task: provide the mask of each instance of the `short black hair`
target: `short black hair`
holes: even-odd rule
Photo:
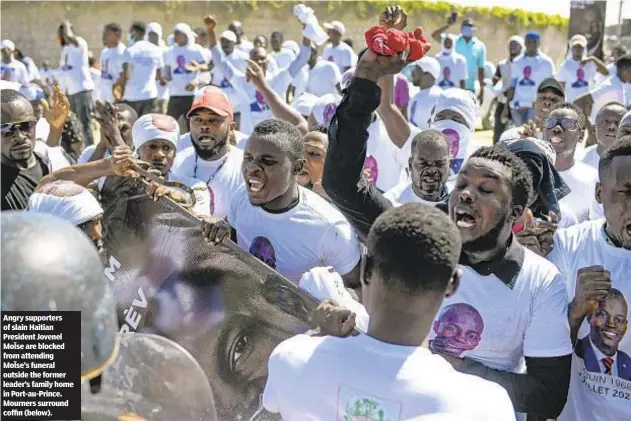
[[[416,135],[412,140],[411,147],[412,151],[414,151],[416,147],[419,142],[445,142],[449,150],[449,139],[442,133],[436,130],[432,129],[428,129],[421,132]]]
[[[81,122],[77,116],[74,112],[70,111],[67,119],[63,127],[60,142],[63,149],[68,153],[72,153],[72,143],[84,143],[83,126]]]
[[[626,114],[627,107],[626,109],[625,105],[620,102],[616,101],[611,101],[602,106],[598,111],[596,115],[597,116],[606,109],[612,107],[618,107],[624,109]]]
[[[136,111],[133,107],[126,103],[118,103],[114,105],[118,112],[122,113],[125,112],[129,114],[130,116],[130,121],[129,121],[132,126],[136,121],[138,119],[138,115]]]
[[[368,271],[377,270],[383,282],[399,292],[419,295],[427,291],[440,292],[445,290],[458,264],[462,245],[460,234],[456,226],[446,214],[433,206],[419,203],[411,203],[398,207],[389,209],[378,217],[371,228],[366,243],[368,253],[367,267]]]
[[[134,31],[138,32],[142,35],[144,35],[146,32],[146,25],[144,22],[138,21],[136,21],[132,23],[130,29]]]
[[[569,109],[574,111],[578,115],[577,123],[581,131],[585,129],[585,120],[586,122],[585,116],[582,110],[573,103],[566,102],[562,102],[553,107],[550,111],[550,115],[554,111],[560,109]]]
[[[614,159],[621,156],[631,156],[631,135],[625,135],[614,142],[610,147],[605,150],[600,158],[598,169],[599,173],[599,178],[602,182],[606,175]]]
[[[618,75],[622,74],[625,71],[630,67],[631,67],[631,55],[627,54],[626,54],[622,56],[616,61],[616,70]]]
[[[354,47],[354,44],[352,39],[351,38],[347,38],[343,40],[343,42],[352,48]]]
[[[271,140],[289,154],[292,160],[303,159],[303,151],[302,134],[295,126],[285,121],[276,119],[269,119],[261,122],[254,127],[252,135],[265,138]]]
[[[472,154],[469,159],[476,158],[480,158],[498,162],[505,166],[511,170],[512,198],[512,203],[519,206],[526,207],[530,202],[533,189],[533,184],[531,172],[523,161],[516,155],[501,145],[497,145],[492,147],[481,147]]]
[[[1,103],[3,104],[7,104],[17,100],[21,100],[22,99],[28,102],[28,99],[18,91],[11,89],[2,89],[0,92]]]
[[[317,132],[322,133],[328,135],[329,130],[329,126],[327,125],[321,124],[316,126],[310,131],[315,132]]]
[[[104,28],[107,31],[115,33],[120,36],[122,32],[122,27],[117,23],[113,22],[105,25]]]

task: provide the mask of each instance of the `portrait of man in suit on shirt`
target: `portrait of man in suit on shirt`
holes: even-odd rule
[[[627,330],[628,324],[628,303],[624,296],[619,290],[612,288],[607,296],[599,302],[597,309],[587,318],[590,326],[590,333],[579,341],[575,348],[576,355],[583,359],[587,370],[591,372],[607,374],[631,381],[631,357],[626,353],[619,350],[619,346]]]

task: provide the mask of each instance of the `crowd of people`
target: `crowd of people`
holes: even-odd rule
[[[312,317],[314,329],[279,343],[269,357],[261,410],[251,419],[315,420],[494,420],[625,421],[631,419],[631,339],[628,334],[631,248],[631,57],[621,45],[615,48],[610,65],[586,54],[587,38],[577,34],[569,40],[567,57],[559,67],[541,51],[542,36],[534,30],[507,40],[507,58],[498,64],[491,83],[496,100],[493,146],[480,146],[474,137],[489,78],[485,43],[476,37],[473,18],[462,19],[458,36],[447,32],[457,21],[456,14],[430,35],[434,48],[420,28],[405,33],[408,17],[400,6],[386,8],[374,23],[387,35],[377,41],[367,34],[368,47],[356,53],[341,21],[320,24],[312,9],[301,4],[293,9],[303,37],[299,42],[284,39],[282,31],[248,40],[241,22],[223,23],[208,14],[197,28],[178,22],[165,42],[161,24],[134,22],[125,34],[117,22],[103,26],[103,48],[97,61],[67,20],[57,27],[62,59],[55,70],[45,61],[40,69],[9,40],[2,40],[2,211],[19,211],[15,226],[52,224],[39,214],[55,215],[82,230],[106,262],[109,217],[130,180],[145,179],[146,195],[155,200],[167,197],[200,219],[200,229],[210,248],[229,239],[321,302]],[[407,60],[411,44],[420,46],[420,60]],[[402,53],[392,46],[403,38],[407,43]]]

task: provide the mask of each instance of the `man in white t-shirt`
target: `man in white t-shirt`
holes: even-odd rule
[[[322,59],[318,54],[318,49],[313,43],[310,47],[310,55],[308,64],[300,70],[306,74],[302,78],[302,83],[299,83],[295,90],[295,98],[299,97],[302,93],[306,92],[319,97],[329,94],[339,94],[341,90],[340,84],[342,77],[338,66],[331,62]],[[297,75],[296,80],[300,78],[300,75]]]
[[[579,222],[589,219],[589,210],[592,203],[593,194],[598,178],[597,170],[575,158],[576,145],[583,139],[585,118],[581,111],[575,105],[568,103],[561,103],[551,111],[549,117],[545,120],[543,133],[544,139],[552,145],[556,153],[555,167],[570,189],[570,193],[560,201],[573,211]]]
[[[244,153],[230,142],[230,138],[234,136],[235,126],[233,119],[233,107],[225,93],[219,88],[212,86],[206,86],[197,93],[194,101],[187,115],[189,121],[190,133],[183,134],[178,143],[185,141],[189,142],[192,146],[180,151],[172,173],[182,176],[198,179],[204,181],[210,196],[210,214],[218,218],[223,218],[227,216],[231,200],[235,192],[244,185],[241,167]]]
[[[322,56],[323,59],[334,63],[338,66],[341,73],[343,73],[353,67],[354,67],[357,61],[357,56],[349,45],[341,41],[342,37],[346,32],[346,29],[343,23],[338,21],[331,21],[333,22],[323,24],[323,28],[325,28],[329,36],[330,43],[326,45],[323,51]]]
[[[269,105],[261,93],[250,82],[246,73],[240,71],[224,58],[222,51],[218,46],[215,31],[216,21],[213,16],[207,16],[204,21],[209,35],[209,41],[212,51],[214,64],[221,70],[240,96],[243,101],[240,131],[249,134],[258,123],[273,116]],[[288,68],[276,73],[269,72],[267,66],[268,62],[267,51],[260,47],[253,48],[250,52],[250,59],[263,69],[269,85],[282,99],[292,80],[308,61],[310,41],[303,37],[303,44],[299,55]]]
[[[406,67],[403,72],[411,81],[414,86],[419,88],[419,92],[409,101],[407,109],[407,116],[410,123],[422,130],[429,128],[429,122],[436,103],[442,91],[436,84],[440,74],[440,65],[438,61],[431,57],[426,56]]]
[[[272,32],[270,39],[270,43],[272,50],[270,54],[275,60],[278,65],[279,69],[283,69],[288,67],[295,58],[296,54],[289,49],[283,48],[284,36],[283,32],[277,31]]]
[[[627,111],[623,104],[616,102],[612,102],[602,107],[596,116],[595,127],[595,135],[597,143],[586,148],[582,161],[597,170],[600,157],[606,149],[614,143],[618,134],[618,129],[622,119]]]
[[[146,27],[147,40],[161,49],[164,55],[169,49],[163,39],[162,26],[156,22],[149,22]],[[169,93],[168,84],[157,83],[157,90],[158,92],[156,101],[155,110],[158,113],[164,114],[166,113],[169,97]],[[164,74],[164,69],[162,69],[162,73]]]
[[[454,51],[454,36],[445,33],[441,35],[442,42],[441,45],[441,52],[435,56],[440,64],[440,75],[435,82],[439,87],[444,88],[458,87],[465,90],[465,82],[468,78],[466,58],[460,54]]]
[[[160,47],[145,39],[146,29],[146,24],[142,22],[134,22],[129,29],[129,45],[126,51],[124,63],[125,73],[130,72],[126,79],[123,100],[135,109],[139,117],[155,111],[158,93],[157,84],[166,85],[167,81],[162,77],[162,70],[164,66],[163,52]]]
[[[366,269],[362,284],[366,308],[371,316],[367,333],[345,338],[298,335],[279,344],[270,357],[268,378],[262,401],[265,411],[279,414],[285,421],[351,419],[409,419],[422,415],[446,414],[477,421],[504,421],[515,420],[510,401],[501,387],[475,377],[458,373],[442,359],[422,346],[443,298],[452,295],[457,287],[460,271],[456,269],[460,248],[459,234],[453,223],[441,212],[426,205],[411,204],[386,212],[377,219],[369,235],[368,254],[363,264]]]
[[[0,68],[0,77],[6,81],[19,83],[20,85],[24,87],[28,86],[30,81],[28,77],[28,72],[24,64],[14,58],[15,44],[10,40],[6,39],[2,41],[1,47],[2,61]]]
[[[520,126],[533,119],[534,115],[533,104],[536,100],[538,87],[544,79],[555,76],[555,67],[551,58],[539,50],[540,44],[540,36],[538,32],[531,31],[526,34],[525,39],[525,50],[523,54],[513,61],[511,68],[511,88],[507,94],[510,101],[510,107],[512,119],[515,126]]]
[[[205,56],[203,48],[195,43],[195,34],[191,29],[189,25],[184,23],[179,23],[175,25],[173,34],[175,43],[164,55],[165,72],[164,76],[168,83],[170,96],[167,110],[167,114],[177,120],[189,111],[193,102],[195,91],[199,85],[199,76],[200,72],[199,68],[191,69],[192,62],[195,62],[202,66],[205,62]]]
[[[297,180],[304,164],[301,132],[293,125],[284,121],[272,119],[259,123],[248,140],[244,154],[242,168],[244,183],[233,195],[226,221],[215,218],[204,222],[203,230],[209,240],[215,242],[220,241],[230,233],[230,227],[234,228],[239,246],[294,282],[298,282],[303,273],[317,266],[331,266],[346,279],[356,280],[359,272],[360,247],[355,233],[348,222],[337,209],[315,193],[298,185]]]
[[[247,54],[249,54],[253,47],[254,47],[253,43],[248,40],[244,32],[242,23],[238,21],[232,21],[228,26],[227,30],[233,32],[236,37],[235,43],[235,47],[239,50]]]
[[[592,56],[588,57],[585,56],[585,49],[587,45],[587,40],[584,35],[577,34],[570,39],[571,55],[561,65],[559,69],[558,78],[564,85],[566,96],[566,101],[571,102],[581,95],[589,91],[590,84],[597,72],[607,77],[608,73],[607,68],[603,62],[596,57]]]
[[[557,232],[554,239],[554,247],[547,257],[564,275],[570,300],[568,316],[575,346],[574,350],[569,394],[567,403],[558,421],[625,421],[631,418],[631,406],[627,397],[631,389],[631,337],[628,331],[628,322],[631,315],[631,284],[628,279],[631,268],[631,180],[631,137],[625,137],[604,152],[599,163],[600,180],[596,189],[596,198],[604,207],[605,219],[591,221]]]
[[[123,80],[123,64],[125,56],[126,46],[121,42],[122,30],[121,26],[117,23],[110,23],[104,26],[102,39],[105,46],[100,55],[99,59],[100,63],[101,77],[99,98],[101,101],[114,102],[122,98]],[[117,90],[116,97],[113,92],[115,86]]]
[[[70,101],[72,111],[76,114],[83,127],[84,137],[86,147],[94,144],[92,128],[92,91],[95,87],[90,73],[88,60],[89,52],[87,42],[82,38],[75,34],[69,21],[65,20],[58,28],[58,34],[60,42],[63,48],[61,54],[60,69],[64,74],[63,78],[66,84],[67,94]]]

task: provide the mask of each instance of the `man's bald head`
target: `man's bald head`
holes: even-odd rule
[[[17,91],[10,89],[2,89],[0,93],[1,99],[1,120],[3,124],[14,122],[35,121],[35,117],[32,105],[28,99]]]

